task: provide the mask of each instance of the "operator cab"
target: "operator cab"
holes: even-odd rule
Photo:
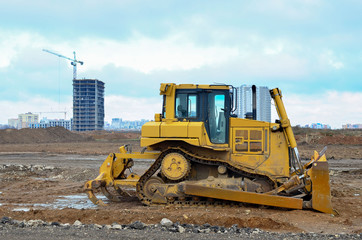
[[[208,89],[197,88],[189,89],[176,89],[175,100],[175,117],[179,121],[204,122],[206,130],[212,143],[217,144],[223,144],[228,143],[229,135],[229,119],[231,108],[231,98],[229,89],[213,89],[211,85]]]

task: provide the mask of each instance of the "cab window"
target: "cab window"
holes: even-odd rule
[[[175,117],[178,118],[196,118],[197,116],[197,98],[196,94],[193,94],[181,93],[176,95],[176,102],[175,107],[176,105],[175,113]]]

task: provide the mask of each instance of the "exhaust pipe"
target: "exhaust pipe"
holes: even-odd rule
[[[256,86],[254,85],[252,85],[252,101],[253,113],[252,111],[253,120],[257,120],[256,104]]]

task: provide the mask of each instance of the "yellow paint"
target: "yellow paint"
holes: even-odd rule
[[[189,137],[188,136],[188,122],[165,122],[161,124],[160,129],[160,137],[163,138],[169,137],[172,138],[176,137],[181,138]]]
[[[212,148],[216,150],[224,150],[230,147],[228,144],[214,144],[210,142],[208,135],[203,122],[185,122],[164,122],[158,123],[152,122],[148,122],[143,125],[142,129],[141,146],[146,147],[165,141],[184,141],[192,145],[197,146],[202,146],[208,148]],[[160,135],[158,134],[160,131]]]
[[[297,144],[293,133],[292,128],[285,109],[282,99],[282,95],[280,90],[277,88],[273,89],[272,90],[273,94],[272,96],[275,102],[277,111],[279,117],[281,122],[281,126],[282,126],[289,142],[290,146],[293,148],[297,147]]]
[[[126,159],[130,158],[139,159],[155,159],[161,154],[158,152],[147,152],[143,153],[136,152],[132,153],[116,153],[115,156],[117,157],[117,161],[119,159]]]
[[[267,173],[274,178],[285,177],[289,177],[289,166],[288,145],[284,137],[282,132],[273,132],[269,129],[279,125],[266,122],[244,119],[230,119],[231,130],[230,141],[232,145],[232,150],[231,161],[232,161],[244,167],[251,168],[256,172],[263,173],[261,172]]]
[[[190,144],[195,146],[199,146],[199,139],[193,138],[195,139],[185,138],[141,138],[141,139],[140,143],[141,147],[146,147],[150,146],[166,141],[183,141]]]
[[[202,186],[195,184],[185,183],[185,194],[200,196],[212,198],[222,199],[240,202],[245,202],[249,203],[280,207],[296,209],[302,209],[303,205],[303,200],[301,199],[287,197],[267,195],[268,194],[261,194],[249,192],[234,190],[224,189],[216,187],[208,187]]]
[[[319,160],[312,164],[312,168],[309,172],[310,178],[312,182],[312,208],[319,211],[326,213],[333,214],[338,214],[332,209],[331,198],[329,179],[329,169],[328,164],[325,160],[324,154]]]
[[[142,126],[142,137],[160,137],[160,128],[161,122],[148,122]]]
[[[182,154],[178,153],[169,153],[164,157],[162,161],[161,170],[164,176],[171,180],[178,180],[182,178],[187,175],[191,167],[189,162]]]

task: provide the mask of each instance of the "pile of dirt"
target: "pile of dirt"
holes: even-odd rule
[[[138,140],[141,136],[141,132],[139,131],[108,131],[102,130],[104,131],[91,131],[79,133],[82,135],[87,137],[91,137],[93,139],[97,141],[102,141],[113,142],[117,141],[121,139],[128,139],[132,140],[133,139]]]
[[[296,140],[299,145],[317,145],[315,144],[324,145],[362,145],[362,130],[322,130],[314,129],[292,128],[295,135]]]
[[[70,131],[62,127],[49,127],[51,128],[46,128],[32,129],[26,128],[18,130],[14,129],[8,129],[0,130],[0,144],[17,144],[38,143],[47,143],[70,142],[80,142],[89,141],[93,139],[88,136],[81,135]]]

